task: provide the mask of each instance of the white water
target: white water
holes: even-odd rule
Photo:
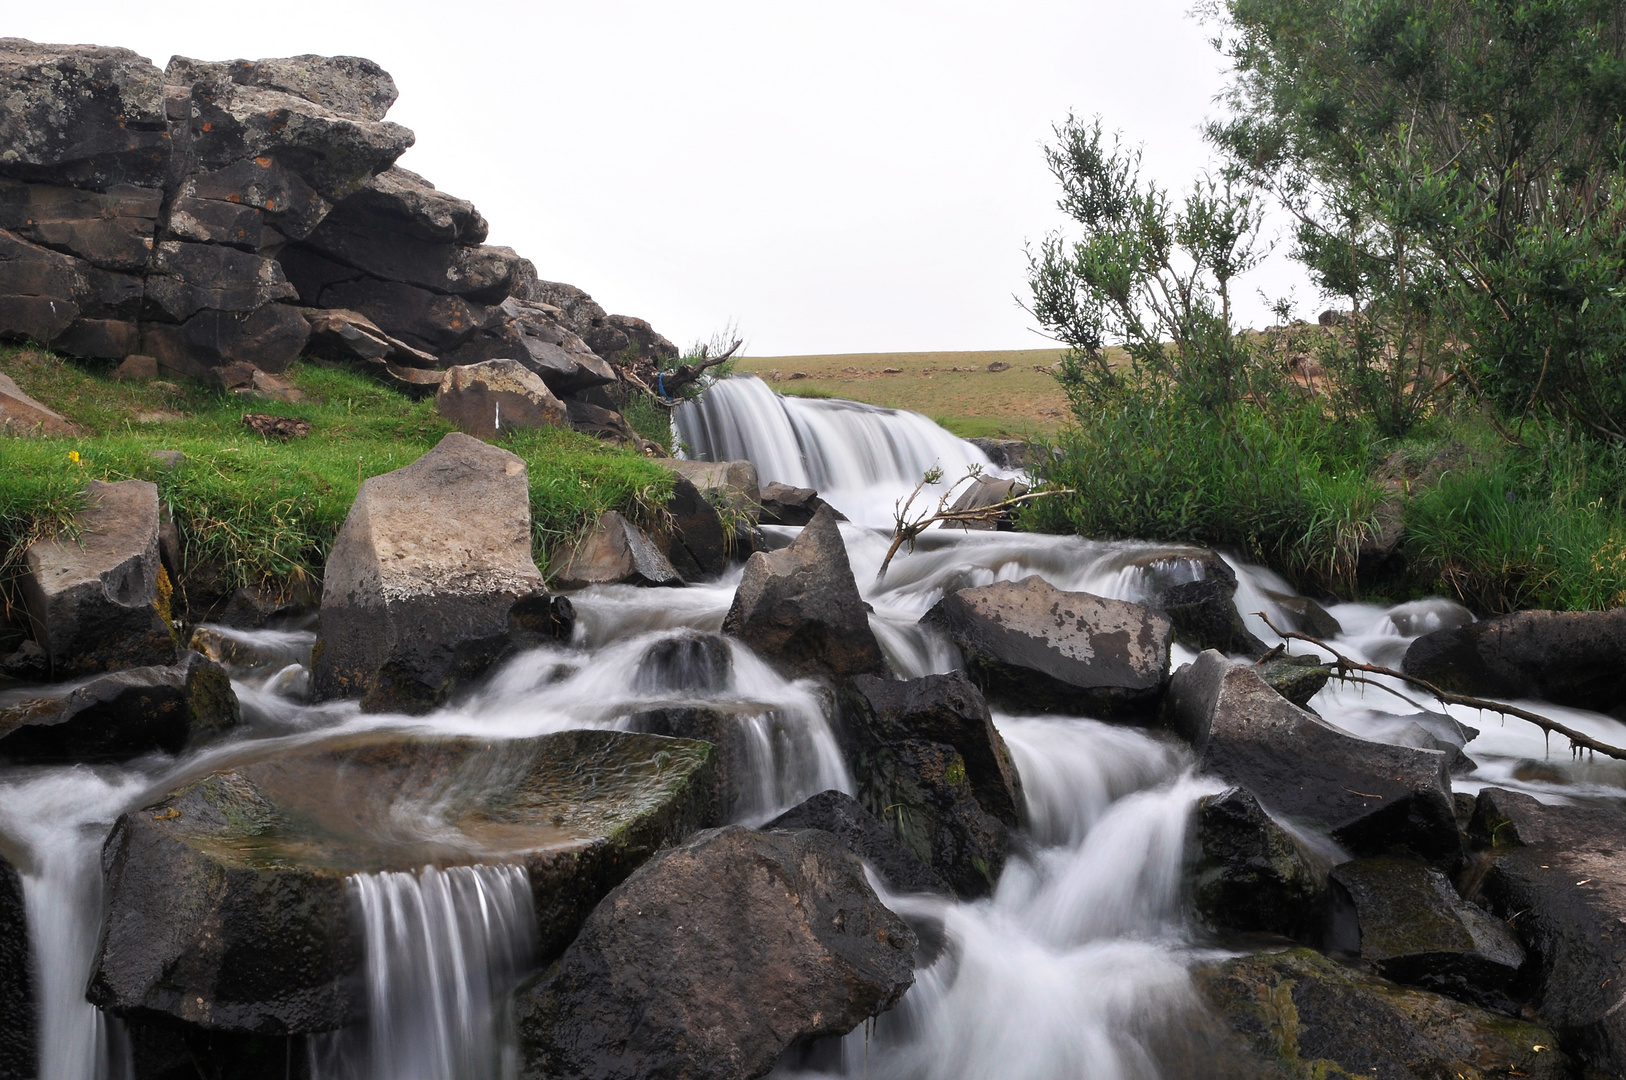
[[[785,1065],[779,1074],[942,1080],[1180,1079],[1163,1064],[1161,1044],[1184,1030],[1195,1004],[1187,973],[1198,945],[1179,908],[1181,849],[1194,799],[1217,786],[1191,774],[1185,751],[1149,734],[1080,719],[995,716],[1022,773],[1032,825],[991,898],[967,905],[930,897],[887,897],[888,902],[943,943],[900,1006],[873,1025]],[[625,728],[640,711],[700,705],[722,710],[747,736],[749,766],[736,819],[758,824],[825,787],[853,791],[830,721],[828,696],[813,682],[782,679],[740,643],[727,644],[730,675],[719,681],[639,678],[640,662],[652,646],[719,628],[740,577],[737,568],[719,580],[679,590],[605,586],[573,595],[581,619],[575,642],[517,656],[475,693],[425,718],[363,715],[351,704],[305,705],[309,632],[235,633],[266,656],[232,672],[249,723],[237,737],[291,746],[344,731],[380,729],[516,739],[580,727]],[[755,459],[763,478],[816,487],[855,520],[841,530],[876,633],[901,676],[951,670],[959,658],[917,619],[948,590],[1038,574],[1058,587],[1135,600],[1200,572],[1189,547],[1003,533],[928,532],[877,581],[893,504],[933,465],[952,477],[982,455],[919,417],[833,402],[778,399],[757,380],[730,380],[678,419],[686,443]],[[527,970],[532,931],[514,867],[484,867],[359,876],[352,883],[368,946],[369,1025],[311,1041],[312,1065],[323,1080],[504,1077],[512,1049],[496,1019],[506,987]],[[157,757],[118,768],[17,769],[0,775],[0,831],[21,851],[43,1017],[42,1076],[55,1080],[112,1080],[124,1070],[120,1033],[82,999],[98,926],[100,844],[113,819],[232,749],[216,747],[177,761]],[[1553,799],[1626,788],[1626,768],[1570,758],[1561,744],[1550,758],[1537,728],[1457,711],[1457,718],[1482,730],[1467,747],[1476,771],[1455,781],[1459,791],[1497,782]],[[1413,638],[1452,614],[1442,601],[1390,609],[1358,604],[1330,605],[1346,632],[1334,642],[1347,654],[1393,665]],[[1370,688],[1328,686],[1311,704],[1329,721],[1369,738],[1392,738],[1416,707]],[[1268,593],[1292,591],[1272,573],[1236,562],[1239,610],[1283,616]],[[1612,742],[1626,741],[1626,725],[1592,714],[1541,705],[1537,708]],[[1263,621],[1246,614],[1256,634],[1274,641]],[[796,530],[770,529],[779,543]]]

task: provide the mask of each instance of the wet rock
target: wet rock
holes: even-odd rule
[[[0,227],[33,243],[80,258],[105,270],[142,271],[150,258],[163,192],[156,188],[116,184],[101,192],[46,184],[30,184],[0,179]]]
[[[945,633],[965,656],[967,670],[990,699],[1016,708],[1113,716],[1136,715],[1155,710],[1167,681],[1172,626],[1168,619],[1140,604],[1059,590],[1035,575],[1018,582],[1005,582],[949,593],[920,621]]]
[[[1248,932],[1268,932],[1312,942],[1321,934],[1328,904],[1326,877],[1247,789],[1232,788],[1221,794],[1202,798],[1197,813],[1197,847],[1193,872],[1195,909],[1213,927]]]
[[[863,758],[882,745],[913,739],[946,744],[961,754],[972,793],[982,808],[1012,828],[1025,822],[1025,803],[1020,776],[980,692],[962,671],[896,681],[860,674],[844,685],[841,699],[845,739],[851,756]]]
[[[1285,952],[1244,957],[1197,969],[1192,975],[1199,991],[1231,1031],[1230,1045],[1257,1061],[1266,1075],[1295,1078],[1376,1076],[1397,1080],[1516,1075],[1554,1080],[1569,1076],[1568,1065],[1550,1031],[1423,991],[1406,989],[1344,967],[1307,949],[1294,949]]]
[[[1462,900],[1443,874],[1415,860],[1389,856],[1352,860],[1333,869],[1330,875],[1353,899],[1360,928],[1360,956],[1379,973],[1394,981],[1418,986],[1486,1008],[1518,1012],[1504,994],[1524,962],[1524,952],[1505,922]]]
[[[961,493],[950,507],[951,511],[976,511],[986,509],[1006,500],[1027,494],[1029,486],[1013,479],[978,475]],[[1005,510],[996,516],[962,521],[942,521],[939,528],[950,529],[991,531],[997,528],[1010,528],[1010,512]]]
[[[1534,1002],[1537,1014],[1563,1039],[1566,1049],[1606,1075],[1626,1074],[1626,991],[1620,974],[1626,967],[1626,868],[1620,853],[1626,846],[1626,814],[1615,806],[1546,805],[1529,796],[1496,788],[1481,789],[1470,829],[1477,843],[1486,847],[1494,859],[1481,888],[1494,913],[1509,922],[1530,954],[1538,990]]]
[[[146,481],[130,480],[113,483],[93,481],[86,488],[87,506],[74,517],[79,534],[37,541],[26,552],[23,591],[37,640],[49,655],[56,678],[123,667],[170,664],[176,660],[176,645],[166,618],[159,605],[159,505],[156,485]]]
[[[73,436],[78,434],[78,428],[65,418],[22,391],[9,376],[0,372],[0,436]]]
[[[411,466],[365,480],[329,555],[324,576],[320,635],[313,658],[312,686],[315,698],[360,697],[365,711],[424,711],[443,701],[456,685],[478,676],[509,649],[509,614],[515,603],[543,592],[541,575],[532,560],[529,491],[525,463],[515,455],[455,431]]]
[[[718,512],[693,484],[681,476],[674,476],[673,492],[665,507],[670,523],[660,537],[664,553],[677,571],[688,582],[720,575],[727,567],[733,544],[732,537],[725,530]]]
[[[360,932],[351,918],[345,882],[347,874],[474,863],[495,857],[525,866],[537,911],[542,963],[558,955],[599,900],[653,852],[703,824],[711,791],[711,749],[702,744],[620,732],[570,731],[512,743],[366,733],[274,753],[191,781],[157,803],[120,816],[103,849],[108,906],[88,992],[89,1000],[116,1015],[185,1022],[206,1030],[269,1035],[333,1030],[360,1019],[365,1009]],[[416,806],[425,814],[423,830],[400,829],[401,815]],[[392,839],[415,833],[432,840]]]
[[[1269,686],[1295,705],[1306,708],[1310,700],[1324,687],[1331,677],[1331,669],[1319,662],[1316,657],[1308,655],[1278,655],[1256,665],[1256,670]]]
[[[146,59],[127,49],[80,45],[39,45],[19,38],[0,38],[0,98],[8,103],[0,124],[0,144],[7,149],[0,163],[0,175],[27,181],[41,181],[95,190],[123,183],[157,188],[165,180],[170,154],[161,72]]]
[[[1472,624],[1475,620],[1471,612],[1463,605],[1437,597],[1397,605],[1389,611],[1387,618],[1398,634],[1404,637],[1415,637],[1441,630],[1449,630]]]
[[[633,690],[641,694],[683,693],[713,694],[729,689],[733,684],[732,650],[728,640],[720,635],[690,630],[664,637],[652,644],[639,659],[632,681]]]
[[[1266,646],[1246,628],[1234,601],[1237,584],[1235,573],[1227,563],[1216,557],[1203,563],[1203,576],[1197,580],[1179,583],[1163,589],[1150,600],[1151,606],[1163,612],[1173,622],[1176,636],[1181,642],[1197,650],[1212,649],[1256,659],[1266,653]]]
[[[1481,696],[1512,698],[1537,697],[1567,706],[1606,712],[1626,708],[1626,607],[1605,611],[1583,612],[1526,611],[1426,634],[1409,645],[1402,670],[1448,690]]]
[[[652,859],[595,910],[554,973],[520,992],[516,1010],[524,1077],[589,1078],[691,1077],[695,1080],[747,1080],[770,1071],[788,1045],[820,1035],[841,1034],[894,1005],[913,981],[914,933],[876,899],[858,860],[824,832],[758,833],[736,826],[705,833]]]
[[[617,511],[605,511],[587,534],[574,541],[561,545],[548,567],[549,576],[562,588],[579,588],[591,585],[626,583],[657,586],[684,584],[682,579],[653,539]]]
[[[38,1065],[38,1015],[32,976],[33,967],[22,879],[17,867],[0,853],[0,1076],[22,1078],[37,1076]]]
[[[1401,845],[1428,859],[1450,857],[1460,850],[1444,753],[1378,743],[1345,734],[1277,694],[1251,666],[1234,664],[1212,649],[1174,674],[1164,706],[1164,725],[1192,742],[1203,771],[1250,789],[1271,812],[1326,826],[1338,841],[1357,853],[1379,854]]]
[[[37,643],[31,640],[26,640],[0,662],[0,677],[17,681],[43,683],[50,679],[50,663],[48,655]]]
[[[1370,737],[1405,746],[1442,751],[1446,756],[1449,771],[1454,775],[1473,771],[1474,763],[1465,751],[1465,746],[1480,734],[1478,730],[1443,714],[1424,712],[1400,715],[1368,711],[1361,727]]]
[[[827,790],[811,797],[762,826],[763,831],[794,832],[809,829],[823,830],[835,836],[847,850],[864,860],[890,890],[902,893],[947,893],[951,889],[938,873],[925,865],[897,840],[890,830],[851,796],[839,791]]]
[[[716,783],[711,820],[732,821],[747,816],[759,800],[755,789],[762,765],[758,748],[747,726],[749,719],[740,708],[701,706],[679,706],[641,711],[626,720],[626,730],[645,734],[701,741],[714,747]]]
[[[1266,590],[1265,595],[1284,617],[1283,629],[1305,634],[1324,640],[1329,640],[1344,633],[1341,624],[1322,605],[1307,597]]]
[[[469,435],[489,441],[505,431],[546,427],[564,427],[566,422],[565,408],[539,377],[514,360],[490,360],[478,364],[454,366],[446,371],[436,397],[436,412]]]
[[[801,526],[808,524],[819,509],[828,505],[819,497],[814,489],[793,487],[779,483],[771,483],[757,493],[761,509],[759,523],[764,525]],[[838,521],[846,521],[845,516],[832,509]]]
[[[117,761],[155,752],[175,754],[234,727],[241,719],[238,701],[225,671],[216,662],[190,651],[176,665],[130,669],[101,675],[73,688],[43,688],[40,694],[0,709],[0,760],[16,763],[50,764]]]
[[[841,534],[831,510],[821,509],[790,546],[774,552],[757,552],[751,556],[722,627],[723,632],[740,638],[755,652],[782,671],[794,676],[821,675],[834,677],[886,673],[886,660],[868,622],[868,613],[858,591]]]

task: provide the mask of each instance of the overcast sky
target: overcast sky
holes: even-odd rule
[[[78,0],[71,4],[7,5],[0,33],[43,41],[122,45],[164,64],[172,53],[213,60],[317,53],[366,55],[390,70],[401,91],[390,118],[415,129],[418,143],[400,161],[447,191],[473,201],[491,223],[491,242],[510,245],[534,261],[543,277],[578,284],[613,312],[642,316],[681,345],[737,323],[753,354],[1044,347],[1013,297],[1026,289],[1024,247],[1061,223],[1041,148],[1066,114],[1095,115],[1145,147],[1149,173],[1179,188],[1209,162],[1197,126],[1214,112],[1224,66],[1186,0],[1075,0],[784,2],[777,0],[590,0],[283,3],[255,8],[150,0]],[[1256,288],[1279,296],[1301,279],[1281,256],[1244,286],[1244,322],[1266,322]],[[1301,315],[1315,309],[1313,292],[1299,283]]]

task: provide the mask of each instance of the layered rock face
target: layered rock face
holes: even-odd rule
[[[489,226],[474,206],[393,163],[414,142],[412,131],[384,119],[398,92],[388,72],[364,58],[315,56],[211,62],[175,57],[164,71],[127,49],[0,40],[0,255],[0,339],[29,339],[81,358],[153,357],[156,372],[239,385],[250,381],[220,374],[235,364],[277,374],[318,338],[316,353],[358,364],[409,391],[427,384],[412,372],[497,359],[517,360],[563,396],[620,380],[615,361],[653,370],[678,350],[640,319],[609,315],[579,288],[539,281],[534,266],[510,249],[485,244]],[[596,427],[627,438],[623,424]]]

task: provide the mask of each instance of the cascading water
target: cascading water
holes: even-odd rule
[[[869,1029],[801,1051],[778,1074],[933,1080],[1155,1079],[1188,1076],[1170,1055],[1197,1005],[1187,972],[1201,952],[1180,911],[1181,851],[1194,800],[1217,786],[1191,772],[1187,751],[1155,736],[1082,718],[995,716],[1025,783],[1029,828],[991,898],[968,905],[919,895],[886,898],[938,944],[905,1000]],[[470,736],[494,743],[574,728],[628,728],[660,710],[709,709],[748,733],[735,820],[756,825],[822,789],[854,790],[833,729],[828,695],[814,682],[783,679],[740,643],[715,640],[740,577],[738,568],[719,579],[678,590],[609,586],[577,592],[578,640],[517,656],[468,696],[423,718],[361,714],[353,704],[305,705],[302,691],[313,634],[307,631],[225,632],[267,661],[232,670],[247,722],[236,743],[173,759],[157,756],[118,766],[11,769],[0,775],[0,831],[21,856],[41,1022],[41,1076],[56,1080],[116,1080],[127,1067],[120,1032],[82,998],[99,926],[100,845],[114,818],[249,746],[290,746],[372,730]],[[878,580],[893,504],[935,466],[951,479],[983,456],[921,417],[842,402],[781,399],[756,379],[732,379],[678,412],[679,433],[696,457],[751,457],[764,479],[815,487],[854,520],[841,529],[874,629],[897,673],[908,678],[957,666],[955,651],[917,621],[948,590],[1039,574],[1058,587],[1135,600],[1201,572],[1188,547],[1007,533],[930,530]],[[534,938],[523,870],[492,864],[350,878],[367,954],[368,1024],[309,1042],[313,1073],[323,1080],[434,1077],[489,1080],[506,1075],[513,1051],[501,1025],[503,994],[528,971]],[[1545,761],[1544,737],[1529,724],[1482,722],[1483,732],[1467,746],[1475,771],[1453,779],[1459,792],[1492,782],[1549,797],[1626,788],[1626,771],[1617,763]],[[1438,601],[1390,608],[1344,603],[1330,608],[1345,630],[1334,641],[1346,654],[1392,664],[1416,636],[1462,613]],[[1369,739],[1410,739],[1417,709],[1380,693],[1330,684],[1312,703],[1326,720]],[[1259,568],[1236,563],[1239,607],[1258,636],[1274,640],[1255,610],[1280,620],[1287,583]],[[1606,717],[1542,705],[1541,709],[1616,745],[1626,741],[1626,726]],[[413,829],[435,820],[433,805],[401,807]],[[769,529],[783,543],[795,530]]]

